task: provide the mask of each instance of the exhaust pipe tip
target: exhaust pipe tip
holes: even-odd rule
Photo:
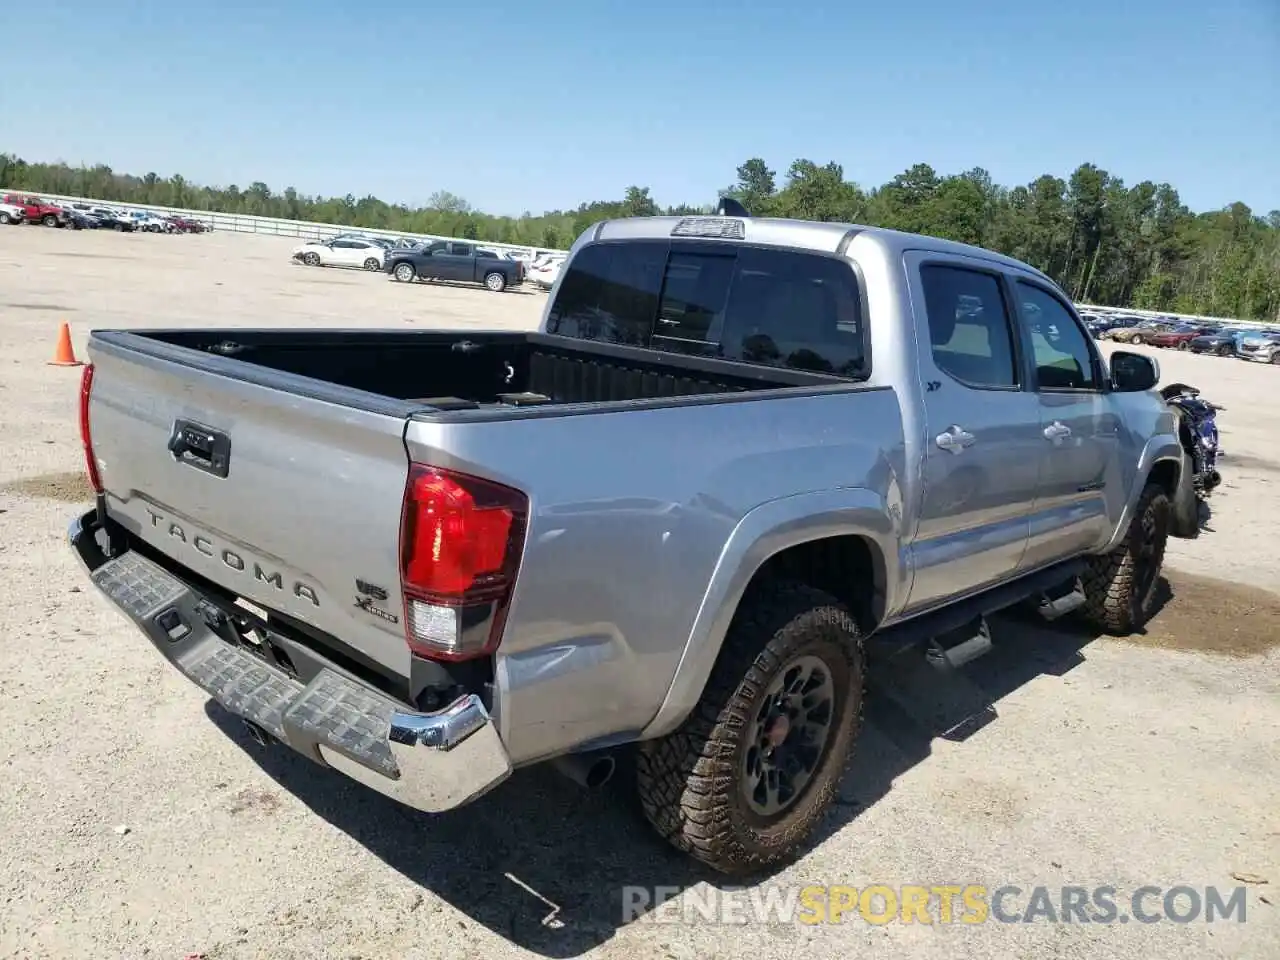
[[[616,769],[616,761],[612,753],[596,753],[594,754],[570,754],[555,759],[551,762],[557,770],[576,783],[590,790],[595,790],[604,786],[612,777]]]

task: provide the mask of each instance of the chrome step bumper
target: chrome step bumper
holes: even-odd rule
[[[230,712],[246,720],[298,752],[412,808],[434,813],[462,806],[505,780],[513,766],[481,699],[474,694],[461,697],[445,709],[429,713],[412,712],[369,685],[331,669],[323,669],[305,685],[263,659],[228,643],[205,622],[208,600],[200,591],[134,550],[108,559],[97,539],[96,511],[72,521],[67,539],[94,583],[150,640],[167,660]]]

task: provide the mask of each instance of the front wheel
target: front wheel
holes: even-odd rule
[[[302,261],[305,265],[314,267],[320,265],[320,258],[318,254],[314,252],[308,252],[303,255]]]
[[[491,292],[501,292],[506,289],[507,282],[504,274],[496,270],[485,275],[484,280],[485,285]]]
[[[1273,365],[1280,365],[1280,351],[1272,353],[1269,359],[1269,363]]]
[[[408,263],[401,263],[396,266],[393,273],[394,278],[398,281],[403,282],[409,282],[415,279],[416,271],[414,267]]]
[[[645,817],[668,842],[724,874],[741,874],[793,859],[834,799],[860,728],[863,701],[864,659],[861,633],[848,610],[827,594],[800,583],[780,582],[759,588],[740,606],[700,701],[678,730],[662,738],[641,742],[637,759],[637,785]]]
[[[1140,345],[1144,343],[1144,339],[1142,335],[1136,335],[1132,337],[1130,342],[1134,345]]]
[[[0,225],[9,225],[14,222],[9,213],[0,211]]]
[[[1151,483],[1144,488],[1124,539],[1118,547],[1107,554],[1090,559],[1081,580],[1086,599],[1083,612],[1087,620],[1109,634],[1123,636],[1140,631],[1154,613],[1159,592],[1158,585],[1172,517],[1172,505],[1169,496],[1161,486]]]

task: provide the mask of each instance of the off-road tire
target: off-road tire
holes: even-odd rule
[[[1172,516],[1172,503],[1164,488],[1152,482],[1144,488],[1124,539],[1118,547],[1109,553],[1091,559],[1081,577],[1086,601],[1080,612],[1091,623],[1110,635],[1125,636],[1141,630],[1153,614],[1159,594],[1158,584]],[[1155,570],[1144,585],[1140,569],[1142,548],[1149,538],[1154,538]]]
[[[829,595],[800,583],[776,582],[762,586],[742,601],[700,701],[680,728],[665,737],[640,743],[636,761],[637,788],[643,812],[656,831],[677,848],[725,874],[744,874],[793,859],[834,799],[860,729],[864,694],[865,663],[861,632],[847,609]],[[746,804],[742,782],[749,732],[771,681],[797,656],[816,655],[830,672],[835,692],[830,730],[811,778],[790,805],[771,818],[759,818]]]

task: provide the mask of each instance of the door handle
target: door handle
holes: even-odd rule
[[[977,440],[974,435],[953,424],[944,432],[935,437],[935,444],[941,449],[958,455],[966,448],[972,445]]]
[[[1043,429],[1043,434],[1046,439],[1056,442],[1068,438],[1072,435],[1071,429],[1060,421],[1056,421]]]

